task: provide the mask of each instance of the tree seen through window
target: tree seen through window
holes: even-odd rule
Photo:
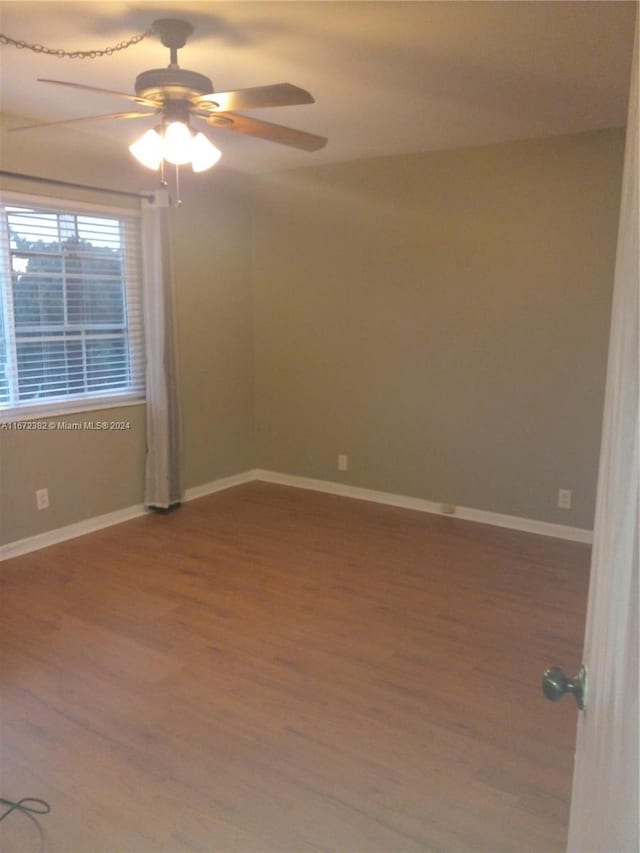
[[[21,209],[8,209],[7,214],[11,264],[11,298],[13,313],[15,374],[17,378],[17,398],[21,401],[127,388],[130,380],[123,248],[119,220],[87,217],[69,213],[52,213]],[[8,394],[9,378],[0,373],[0,399]]]

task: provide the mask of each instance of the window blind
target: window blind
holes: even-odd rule
[[[127,399],[142,399],[144,392],[144,349],[141,290],[139,218],[134,213],[111,215],[100,211],[76,209],[57,202],[52,206],[5,203],[0,204],[0,251],[2,255],[0,314],[0,415],[16,414],[78,408],[93,400],[104,403]]]

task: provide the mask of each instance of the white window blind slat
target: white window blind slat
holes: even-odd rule
[[[142,320],[139,219],[135,214],[86,213],[64,202],[39,206],[30,200],[28,205],[0,203],[0,415],[2,419],[36,411],[43,415],[54,406],[57,412],[66,401],[76,410],[81,401],[104,397],[107,405],[121,396],[127,400],[144,398],[144,342]]]

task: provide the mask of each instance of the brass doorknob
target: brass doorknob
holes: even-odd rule
[[[551,701],[557,702],[567,693],[573,693],[579,710],[583,710],[585,706],[586,690],[586,668],[582,666],[577,676],[571,679],[566,677],[563,671],[560,667],[554,666],[549,668],[544,672],[542,680],[542,687],[545,697]]]

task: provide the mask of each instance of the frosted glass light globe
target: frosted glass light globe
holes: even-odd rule
[[[176,121],[171,123],[165,128],[163,143],[163,153],[164,159],[171,163],[178,165],[189,163],[192,158],[192,149],[193,137],[190,130],[183,122]]]

